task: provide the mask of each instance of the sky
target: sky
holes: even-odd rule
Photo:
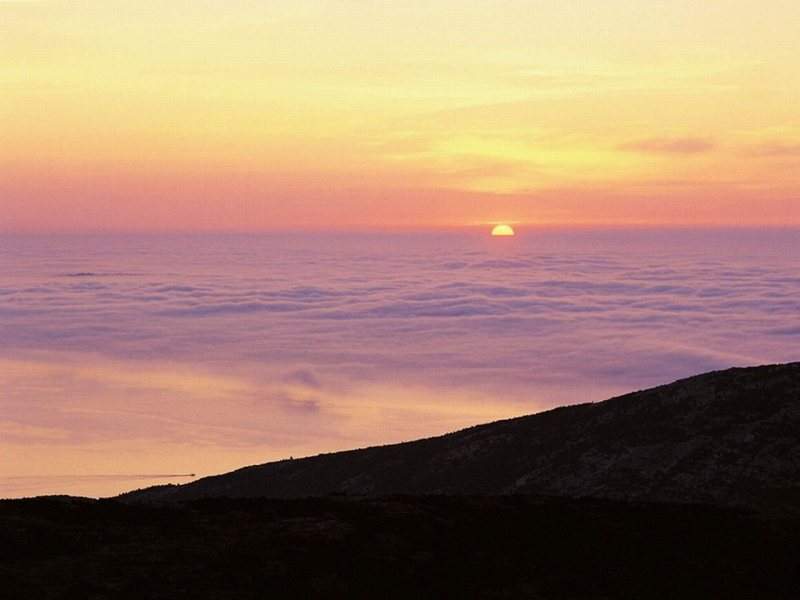
[[[577,2],[442,0],[437,2],[372,0],[209,0],[158,2],[151,0],[0,0],[0,231],[236,231],[367,228],[454,228],[494,222],[582,225],[601,224],[800,225],[800,5],[796,1],[584,0]]]

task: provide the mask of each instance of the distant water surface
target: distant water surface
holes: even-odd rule
[[[0,236],[0,497],[59,492],[103,496],[148,484],[185,481],[171,474],[206,474],[268,460],[433,435],[472,424],[606,397],[705,371],[732,366],[798,360],[800,356],[800,231],[791,229],[599,230],[528,229],[503,240],[476,233],[73,236]]]

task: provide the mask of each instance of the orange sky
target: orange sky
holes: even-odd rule
[[[565,2],[442,0],[438,2],[205,0],[192,2],[0,0],[0,230],[242,230],[371,226],[453,227],[492,221],[542,223],[800,224],[800,5],[794,0],[699,2],[695,0],[591,0]]]

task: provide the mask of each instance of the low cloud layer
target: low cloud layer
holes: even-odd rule
[[[66,453],[114,447],[121,457],[137,448],[129,472],[208,472],[266,459],[413,438],[492,419],[533,412],[561,404],[594,400],[716,368],[797,359],[800,280],[791,256],[800,241],[797,232],[606,232],[601,234],[542,232],[500,242],[472,236],[390,236],[254,237],[8,238],[0,282],[0,399],[2,447],[22,457],[14,476],[37,469],[32,448]],[[112,462],[89,472],[115,472]]]

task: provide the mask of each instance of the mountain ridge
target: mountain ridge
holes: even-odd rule
[[[399,494],[525,494],[673,502],[708,503],[756,507],[777,501],[795,505],[800,491],[800,362],[710,372],[598,402],[559,407],[548,411],[474,426],[440,436],[412,441],[255,465],[177,486],[158,486],[121,495],[123,501],[168,502],[214,497],[251,498],[289,498],[334,495],[373,496]]]

